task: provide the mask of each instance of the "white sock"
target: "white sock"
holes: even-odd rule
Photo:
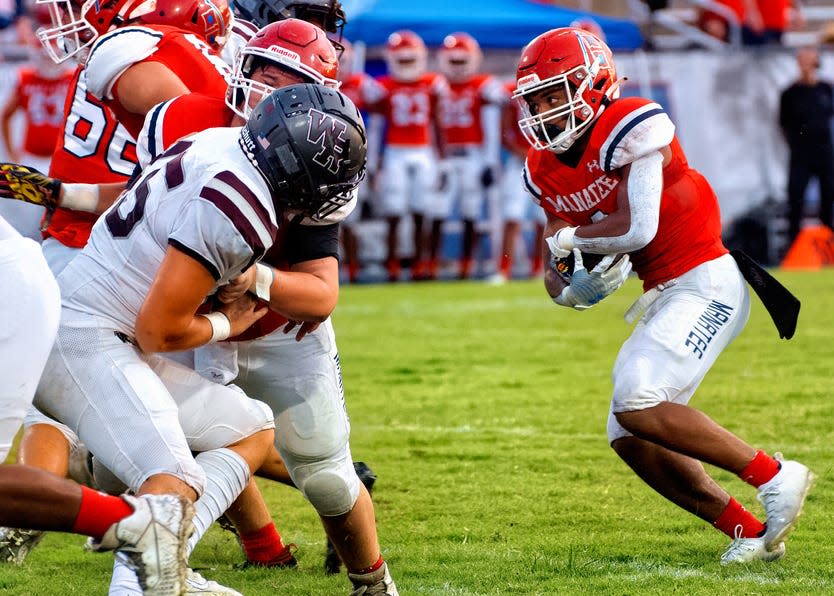
[[[249,467],[245,460],[235,452],[226,448],[220,448],[198,454],[195,459],[204,469],[206,476],[206,485],[204,493],[195,503],[195,515],[193,521],[195,530],[188,542],[187,551],[189,556],[197,543],[211,525],[215,521],[222,515],[237,498],[249,482],[250,476]]]
[[[124,555],[117,552],[115,556],[113,571],[108,596],[142,596],[143,592],[140,586],[137,576],[133,570],[126,564]]]

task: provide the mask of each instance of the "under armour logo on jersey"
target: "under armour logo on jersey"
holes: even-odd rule
[[[333,174],[338,174],[342,163],[345,160],[341,156],[347,153],[347,146],[348,142],[345,136],[347,125],[344,121],[312,108],[308,111],[309,119],[309,126],[306,140],[322,149],[313,158],[314,162],[326,168]]]
[[[598,160],[592,160],[587,163],[587,168],[589,172],[593,172],[595,169],[600,170],[602,169],[599,165]]]

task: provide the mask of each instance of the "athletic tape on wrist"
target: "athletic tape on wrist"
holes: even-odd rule
[[[255,294],[261,301],[269,302],[270,298],[271,287],[274,280],[274,272],[272,268],[266,265],[257,262],[256,268]]]
[[[207,314],[199,314],[207,319],[211,325],[212,331],[212,335],[208,343],[213,343],[227,339],[231,333],[231,325],[227,316],[223,313],[219,311],[215,311]]]
[[[63,208],[80,211],[95,212],[99,198],[99,190],[98,186],[94,184],[72,183],[63,183],[63,196],[59,204]]]

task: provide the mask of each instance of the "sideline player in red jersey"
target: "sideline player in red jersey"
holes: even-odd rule
[[[388,224],[386,265],[390,282],[398,280],[400,275],[400,263],[398,251],[398,231],[401,218],[410,212],[413,222],[414,262],[412,268],[412,278],[422,278],[426,269],[426,241],[423,230],[425,215],[436,191],[438,177],[436,144],[440,141],[437,126],[437,100],[448,88],[447,82],[440,74],[427,71],[427,49],[422,39],[412,31],[402,30],[389,35],[384,55],[390,73],[378,78],[383,93],[381,97],[369,98],[369,111],[373,114],[369,122],[369,176],[374,176],[379,165],[379,148],[384,144],[381,168],[380,209]],[[385,140],[381,143],[383,122],[385,126]]]
[[[64,102],[72,75],[72,71],[56,64],[51,60],[33,34],[30,47],[32,59],[31,64],[18,69],[16,80],[5,104],[0,110],[0,133],[7,158],[10,162],[30,164],[42,171],[47,171],[52,153],[61,130]],[[1,202],[0,212],[22,235],[41,241],[41,222],[45,210],[36,206],[17,203]],[[17,114],[23,115],[22,142],[18,143],[13,135],[11,123]]]
[[[458,275],[459,279],[468,279],[472,273],[476,239],[476,226],[482,217],[486,190],[496,182],[500,171],[501,106],[510,99],[501,83],[492,75],[478,72],[482,61],[481,45],[470,35],[462,31],[447,35],[437,53],[439,69],[449,83],[448,90],[438,98],[438,119],[443,151],[443,166],[446,182],[445,187],[437,196],[432,215],[428,277],[437,278],[442,225],[451,216],[453,205],[458,203],[463,226],[462,255]]]
[[[608,437],[613,449],[641,479],[673,503],[707,521],[733,539],[721,558],[722,564],[777,560],[785,553],[784,539],[794,526],[812,482],[812,474],[806,466],[754,448],[687,403],[722,350],[742,331],[751,310],[748,289],[737,263],[722,243],[718,200],[706,179],[688,165],[669,118],[660,105],[644,98],[618,99],[618,81],[612,53],[605,43],[588,32],[572,27],[548,31],[527,44],[518,63],[516,94],[527,114],[518,122],[531,144],[523,180],[548,217],[546,241],[555,259],[574,253],[578,266],[568,283],[552,269],[546,273],[545,288],[557,304],[584,310],[619,288],[629,268],[621,266],[629,255],[646,292],[626,314],[626,321],[639,321],[617,356],[613,372],[613,393],[608,422]],[[728,470],[756,488],[766,513],[766,524],[759,521],[706,473],[702,462]],[[600,255],[626,254],[617,266],[606,269],[615,258],[609,255],[591,273],[579,267],[582,252]]]

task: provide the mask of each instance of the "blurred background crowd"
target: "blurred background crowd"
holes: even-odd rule
[[[523,44],[547,29],[571,25],[590,29],[605,39],[616,54],[618,71],[627,77],[622,94],[649,97],[662,104],[672,117],[689,160],[712,181],[721,202],[725,241],[769,265],[813,267],[834,262],[831,209],[834,198],[834,159],[831,148],[831,86],[827,81],[834,79],[834,0],[487,0],[451,2],[444,0],[342,0],[347,19],[340,64],[342,88],[363,111],[369,131],[369,167],[359,206],[342,228],[342,278],[346,282],[481,278],[495,283],[541,275],[541,215],[524,193],[520,172],[527,146],[519,132],[512,94],[516,62]],[[0,0],[0,160],[28,163],[46,172],[61,120],[68,74],[45,57],[33,33],[50,16],[29,0]],[[20,203],[16,217],[36,236],[40,214]]]

